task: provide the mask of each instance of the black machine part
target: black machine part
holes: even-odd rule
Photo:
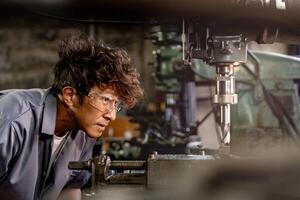
[[[94,177],[92,184],[98,185],[100,184],[111,183],[120,184],[124,183],[131,184],[145,184],[146,180],[146,175],[141,171],[146,170],[147,164],[146,166],[146,161],[111,161],[110,157],[106,155],[100,155],[92,158],[91,160],[79,162],[69,162],[68,168],[74,170],[87,170],[91,172]],[[139,173],[121,173],[111,174],[111,170],[119,171],[128,170],[139,170]]]

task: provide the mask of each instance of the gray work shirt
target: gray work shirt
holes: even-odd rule
[[[92,154],[92,150],[95,140],[90,138],[82,131],[74,132],[69,135],[64,146],[61,151],[53,161],[53,165],[49,164],[50,162],[52,144],[56,121],[57,99],[50,91],[50,89],[46,90],[38,89],[31,89],[27,90],[10,90],[0,91],[0,199],[21,200],[46,199],[56,199],[63,188],[80,188],[86,183],[90,176],[88,172],[84,171],[69,170],[68,165],[69,161],[82,161],[90,159]],[[47,177],[47,171],[49,172]]]

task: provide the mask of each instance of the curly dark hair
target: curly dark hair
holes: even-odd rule
[[[65,86],[70,86],[76,89],[82,103],[82,101],[84,96],[88,95],[89,92],[92,87],[97,86],[101,88],[105,88],[110,86],[114,88],[120,97],[128,107],[133,107],[143,95],[143,91],[140,84],[139,77],[140,75],[132,65],[132,61],[128,55],[123,49],[117,48],[112,48],[105,45],[83,35],[78,36],[74,36],[68,39],[62,40],[62,41],[59,47],[59,60],[55,66],[54,71],[55,78],[52,86],[52,90],[55,95],[59,94]]]

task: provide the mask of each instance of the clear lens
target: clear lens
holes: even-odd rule
[[[103,112],[107,110],[111,111],[114,110],[117,112],[119,112],[122,108],[122,102],[114,100],[110,97],[101,94],[95,93],[91,93],[88,95],[89,99],[89,103],[94,107],[99,110]]]

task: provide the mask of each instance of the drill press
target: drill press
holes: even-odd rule
[[[198,28],[197,25],[190,23],[187,27],[183,27],[183,53],[185,62],[190,63],[190,59],[194,58],[203,60],[212,66],[216,66],[216,93],[213,98],[213,102],[219,106],[220,114],[220,120],[219,122],[221,131],[220,138],[220,151],[225,151],[225,153],[229,153],[230,141],[230,109],[232,104],[236,104],[238,101],[238,97],[235,93],[235,83],[234,68],[246,62],[247,49],[246,40],[240,35],[235,35],[217,36],[210,33],[208,28],[206,29]],[[185,30],[187,30],[187,34],[185,34]]]

